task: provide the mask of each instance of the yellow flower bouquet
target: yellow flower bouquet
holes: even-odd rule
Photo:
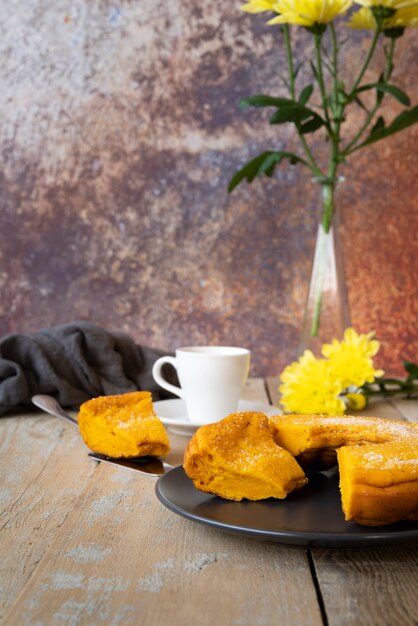
[[[271,108],[270,125],[293,124],[300,143],[300,151],[269,150],[255,157],[235,173],[229,184],[230,193],[244,180],[250,183],[257,177],[264,175],[270,178],[274,173],[276,166],[285,161],[302,166],[310,171],[313,178],[320,184],[322,203],[320,226],[323,238],[330,232],[335,212],[335,191],[340,177],[339,168],[354,153],[405,129],[418,122],[418,105],[412,106],[409,96],[392,82],[396,44],[407,28],[418,26],[418,0],[250,0],[242,6],[243,11],[250,13],[270,12],[272,16],[267,24],[279,26],[279,35],[286,51],[287,67],[286,85],[288,93],[284,96],[261,94],[253,95],[241,101],[240,107]],[[370,46],[356,75],[350,84],[345,84],[341,77],[340,54],[342,39],[347,37],[347,26],[352,29],[371,29]],[[312,79],[308,84],[301,84],[300,66],[292,45],[291,25],[305,29],[308,37],[312,37],[314,42],[314,56],[309,61]],[[313,290],[309,327],[310,336],[317,336],[321,317],[322,295],[326,281],[324,262],[320,257]],[[394,98],[403,109],[394,119],[388,121],[378,112],[385,97]],[[376,80],[365,83],[365,76],[379,48],[384,54],[384,67]],[[318,132],[323,134],[327,147],[327,157],[316,155],[310,136]],[[356,116],[345,126],[348,110],[356,110]],[[349,325],[349,316],[345,324],[341,321],[340,330]]]
[[[373,396],[391,397],[397,395],[402,395],[408,398],[417,397],[418,391],[418,365],[405,361],[404,366],[408,374],[406,380],[391,378],[383,378],[383,371],[374,367],[373,358],[378,352],[380,344],[374,337],[374,332],[359,334],[352,328],[347,328],[342,341],[334,339],[331,343],[322,345],[322,358],[316,358],[311,351],[306,350],[299,360],[286,367],[280,376],[281,403],[285,412],[307,414],[344,414],[347,408],[351,410],[361,410],[366,406],[368,399]]]

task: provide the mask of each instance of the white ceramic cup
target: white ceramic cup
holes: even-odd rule
[[[215,422],[229,414],[236,411],[242,390],[248,376],[250,360],[250,354],[249,350],[237,347],[211,346],[196,346],[176,349],[176,357],[164,356],[157,360],[153,367],[152,373],[155,380],[160,386],[183,399],[186,406],[188,417],[194,423],[203,424]],[[181,388],[167,382],[162,376],[161,372],[162,366],[167,363],[171,364],[176,369],[180,383]]]

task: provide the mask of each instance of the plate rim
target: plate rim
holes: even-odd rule
[[[171,511],[189,520],[216,528],[228,533],[246,535],[252,538],[287,545],[306,548],[310,547],[344,549],[364,549],[379,546],[386,546],[418,542],[418,528],[375,533],[373,531],[357,533],[334,533],[326,532],[285,530],[281,531],[262,530],[251,527],[222,522],[191,513],[167,499],[161,490],[161,486],[166,476],[174,472],[178,474],[182,473],[187,477],[181,464],[157,479],[155,490],[157,497],[163,505]],[[216,499],[217,495],[205,494]],[[374,528],[361,526],[359,528]]]

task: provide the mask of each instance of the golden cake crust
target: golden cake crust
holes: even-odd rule
[[[269,423],[276,443],[290,452],[298,461],[304,469],[314,469],[325,470],[334,466],[337,462],[336,449],[346,445],[362,445],[368,443],[384,443],[400,439],[418,436],[418,425],[394,420],[390,420],[374,417],[347,416],[309,415],[279,415],[269,417]]]
[[[87,446],[95,452],[117,458],[126,458],[142,456],[160,456],[166,454],[169,450],[168,436],[162,423],[155,413],[153,406],[151,393],[147,391],[141,391],[117,395],[96,397],[81,405],[78,418],[80,431]]]
[[[307,481],[304,473],[292,455],[275,444],[269,426],[267,417],[263,413],[243,412],[232,414],[217,423],[200,427],[192,437],[185,452],[183,465],[186,473],[192,480],[196,488],[231,500],[275,498],[283,498],[293,490],[302,487]]]

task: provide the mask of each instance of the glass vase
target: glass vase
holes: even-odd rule
[[[325,183],[321,183],[321,192],[320,196],[322,204],[321,222],[318,227],[313,260],[311,268],[308,292],[305,308],[299,352],[301,356],[306,349],[311,350],[317,357],[321,356],[321,348],[324,343],[328,343],[335,339],[341,340],[345,329],[350,326],[350,317],[339,230],[339,214],[335,206],[335,191],[338,181],[332,181]]]

